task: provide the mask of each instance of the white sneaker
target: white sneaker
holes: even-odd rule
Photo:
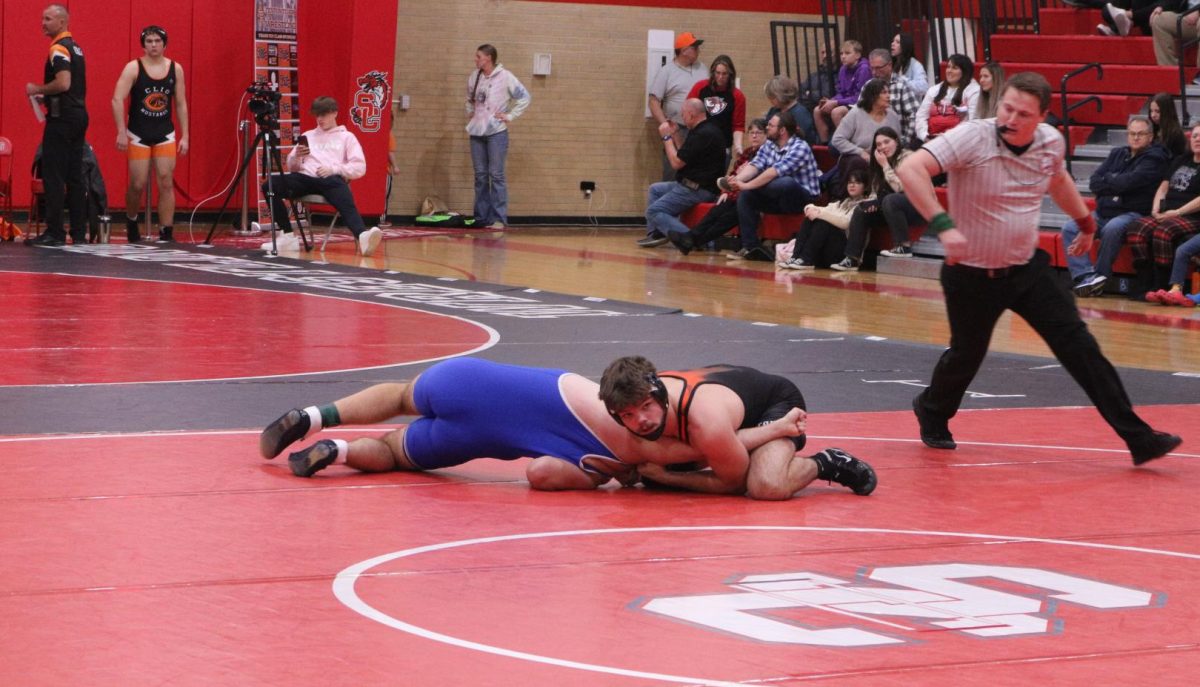
[[[485,228],[496,230],[502,230],[506,229],[506,225],[500,221],[495,221]]]
[[[1127,36],[1132,26],[1132,21],[1123,9],[1117,8],[1110,3],[1104,7],[1104,12],[1112,21],[1121,36]]]
[[[1107,36],[1115,36],[1118,34],[1113,29],[1106,24],[1102,23],[1097,25],[1097,30],[1099,34]]]
[[[275,246],[279,252],[288,251],[299,251],[301,243],[298,237],[295,233],[278,233],[275,238]],[[271,240],[262,244],[261,249],[265,251],[271,251],[273,247]]]
[[[382,240],[382,231],[377,227],[373,227],[359,234],[358,241],[359,247],[363,256],[366,257],[372,255]]]
[[[252,221],[250,224],[250,231],[255,234],[259,234],[263,233],[263,229],[260,223]]]

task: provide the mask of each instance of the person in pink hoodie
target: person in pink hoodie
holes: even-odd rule
[[[274,192],[272,215],[283,233],[275,238],[278,250],[299,250],[300,241],[293,232],[284,200],[319,193],[339,212],[354,235],[364,256],[370,256],[379,244],[383,233],[376,226],[367,229],[354,201],[348,182],[363,176],[366,171],[366,161],[360,144],[355,136],[343,126],[337,124],[338,104],[333,97],[321,96],[314,99],[310,112],[316,119],[318,127],[304,132],[287,157],[285,167],[289,172],[272,174],[270,182]],[[274,245],[269,241],[262,245],[263,250],[271,251]],[[268,187],[264,182],[263,190],[266,195]]]

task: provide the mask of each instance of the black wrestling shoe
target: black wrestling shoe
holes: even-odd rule
[[[290,469],[296,476],[309,477],[333,463],[337,456],[337,448],[333,440],[321,440],[309,447],[298,452],[290,453],[288,460]]]
[[[286,447],[303,438],[308,432],[311,426],[310,418],[307,413],[299,409],[292,409],[274,421],[264,429],[260,437],[260,454],[267,459],[272,459],[281,453]]]
[[[140,242],[141,238],[140,227],[138,220],[126,218],[126,223],[127,243],[132,244]]]
[[[919,396],[913,399],[912,406],[920,427],[920,437],[923,443],[932,448],[948,450],[956,449],[957,445],[945,421],[937,421],[930,418],[925,414],[920,404]]]
[[[1182,441],[1181,437],[1163,432],[1155,431],[1149,440],[1135,449],[1131,447],[1131,452],[1134,465],[1141,465],[1149,461],[1166,455],[1181,445]]]
[[[818,463],[818,478],[831,482],[836,482],[851,489],[856,495],[868,495],[873,492],[877,485],[877,479],[874,470],[865,462],[852,456],[839,448],[830,448],[813,455],[812,459]]]

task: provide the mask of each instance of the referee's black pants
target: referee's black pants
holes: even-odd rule
[[[989,277],[985,270],[957,265],[943,265],[940,278],[944,293],[951,334],[950,346],[941,357],[934,369],[930,386],[917,397],[923,411],[934,419],[948,420],[955,415],[986,354],[995,324],[1005,310],[1011,310],[1028,322],[1047,344],[1066,370],[1082,388],[1103,417],[1132,449],[1144,445],[1153,434],[1153,429],[1136,414],[1121,380],[1080,317],[1073,297],[1055,277],[1049,267],[1049,256],[1039,249],[1028,265],[1015,268],[1005,276]]]
[[[46,210],[46,233],[55,239],[66,240],[63,217],[64,204],[69,208],[71,232],[76,242],[83,243],[87,229],[87,201],[82,166],[82,159],[88,122],[88,115],[85,109],[77,108],[64,108],[60,116],[47,118],[44,129],[42,147],[41,170],[44,187]]]

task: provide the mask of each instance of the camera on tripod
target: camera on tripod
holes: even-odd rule
[[[253,114],[257,125],[261,128],[274,130],[279,128],[279,106],[282,95],[275,84],[263,81],[255,81],[245,91],[251,96],[247,106]]]

